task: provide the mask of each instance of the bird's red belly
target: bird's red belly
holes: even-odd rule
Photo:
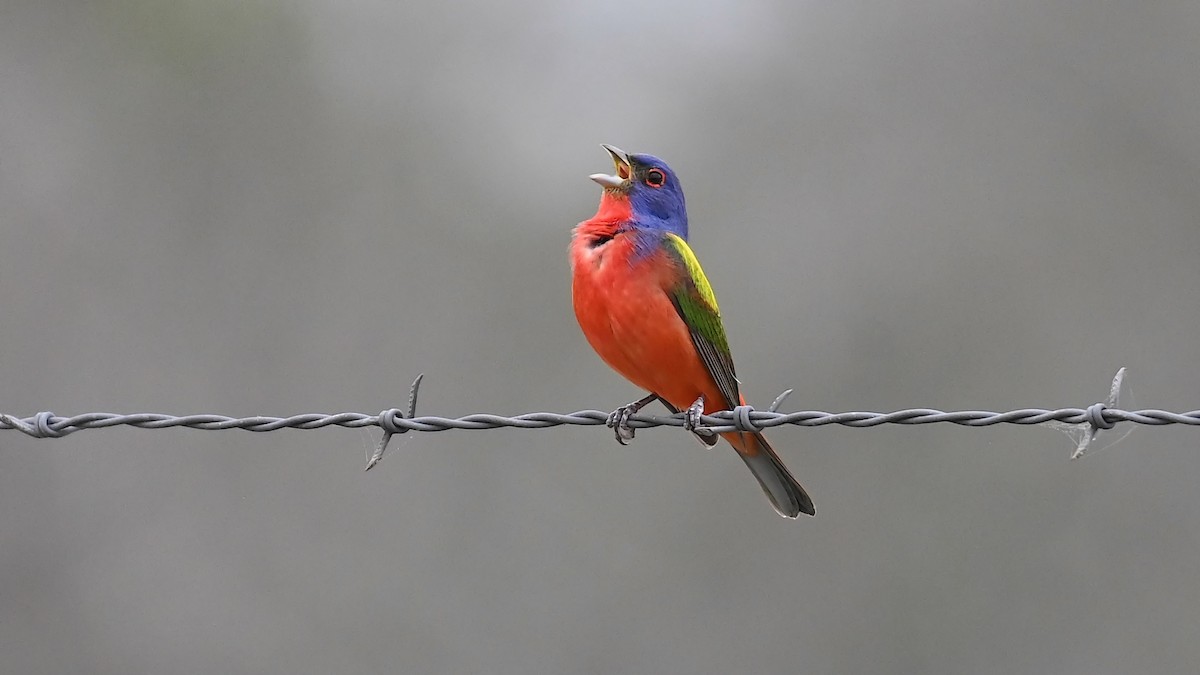
[[[589,343],[607,364],[638,387],[657,394],[678,408],[687,408],[702,393],[706,398],[706,410],[717,410],[725,407],[718,390],[697,354],[687,328],[664,289],[672,280],[663,278],[664,270],[671,270],[665,261],[655,261],[656,254],[630,262],[633,251],[630,243],[620,237],[597,249],[573,250],[573,300],[576,317]]]

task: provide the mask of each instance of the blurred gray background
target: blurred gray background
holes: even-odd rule
[[[412,376],[427,373],[420,414],[610,409],[640,395],[591,353],[572,317],[566,249],[571,227],[594,213],[600,190],[585,176],[611,168],[600,142],[666,157],[687,188],[694,246],[719,295],[746,392],[759,406],[795,386],[787,409],[866,410],[1085,406],[1104,397],[1115,369],[1128,365],[1138,407],[1200,409],[1200,5],[1194,2],[759,2],[449,3],[7,0],[0,20],[0,412],[215,412],[236,415],[378,410],[403,405]],[[625,449],[603,427],[412,434],[371,474],[361,472],[373,434],[341,429],[273,433],[97,430],[48,441],[0,431],[0,657],[10,673],[620,673],[1175,673],[1200,671],[1200,431],[1139,427],[1122,445],[1072,463],[1067,437],[1047,428],[938,426],[775,430],[770,436],[817,502],[817,519],[779,519],[732,451],[704,451],[679,430],[647,430]]]

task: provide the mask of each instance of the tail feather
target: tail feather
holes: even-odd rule
[[[801,513],[813,516],[815,512],[813,502],[805,490],[791,474],[761,433],[738,433],[722,434],[734,447],[755,477],[775,509],[780,515],[789,518],[795,518]]]

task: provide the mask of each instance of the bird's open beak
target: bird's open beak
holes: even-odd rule
[[[631,175],[632,171],[628,155],[618,148],[605,144],[601,145],[612,157],[616,172],[614,176],[600,173],[589,176],[590,179],[607,188],[618,188],[625,184]]]

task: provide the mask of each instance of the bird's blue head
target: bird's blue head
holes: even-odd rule
[[[687,240],[688,233],[686,206],[682,187],[675,173],[659,158],[646,154],[628,154],[613,146],[603,145],[612,157],[616,171],[614,175],[594,174],[589,177],[606,189],[602,201],[610,198],[618,200],[627,199],[635,226],[672,232]]]

